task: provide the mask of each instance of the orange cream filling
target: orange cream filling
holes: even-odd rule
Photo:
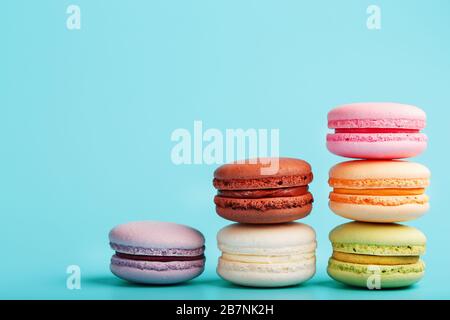
[[[420,195],[425,193],[425,188],[413,188],[397,189],[393,188],[377,189],[354,189],[338,188],[334,188],[332,192],[338,194],[355,195],[359,195],[382,196],[401,196],[416,195]]]
[[[356,204],[361,205],[370,205],[393,206],[398,206],[408,204],[420,204],[422,205],[428,203],[428,196],[424,194],[412,195],[399,195],[395,196],[391,195],[387,196],[383,195],[351,194],[342,194],[331,192],[329,196],[330,201],[342,203]]]

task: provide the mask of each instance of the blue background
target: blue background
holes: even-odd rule
[[[0,285],[0,298],[123,299],[265,299],[392,299],[450,298],[450,256],[447,251],[450,238],[450,214],[448,198],[448,125],[450,93],[450,2],[446,0],[422,1],[399,0],[293,1],[238,0],[232,1],[86,1],[10,1],[2,1],[0,13],[0,162],[0,198],[2,255]],[[325,269],[331,250],[327,237],[330,229],[347,221],[331,213],[327,205],[327,173],[332,164],[346,160],[329,154],[325,146],[326,112],[336,105],[361,101],[393,101],[418,105],[428,113],[429,150],[414,160],[426,164],[433,172],[432,185],[428,190],[432,207],[428,214],[409,224],[418,227],[428,236],[427,275],[419,284],[407,289],[383,291],[358,290],[337,284],[327,276]],[[316,200],[312,214],[302,221],[312,226],[318,234],[317,275],[301,286],[279,289],[255,289],[236,287],[221,280],[215,273],[218,252],[215,241],[216,231],[229,223],[214,214],[212,176],[215,165],[173,165],[170,154],[173,145],[169,135],[177,128],[193,129],[193,120],[201,120],[206,128],[280,128],[281,155],[303,158],[312,164],[315,176],[311,188]],[[207,239],[207,266],[203,276],[183,285],[166,287],[149,287],[132,285],[115,278],[109,271],[110,250],[107,235],[112,226],[129,221],[145,219],[173,221],[190,225],[202,231]],[[382,30],[376,31],[366,29],[366,7],[371,4],[380,5],[382,12]],[[82,290],[66,290],[66,267],[71,264],[80,265],[82,273]],[[71,3],[81,7],[81,30],[71,31],[66,28],[66,8]]]

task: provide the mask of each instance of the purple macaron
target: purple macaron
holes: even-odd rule
[[[204,252],[205,248],[204,244],[205,240],[200,232],[188,226],[168,222],[148,221],[140,221],[119,225],[112,229],[109,234],[110,247],[117,252],[112,256],[110,268],[113,274],[127,281],[146,284],[172,284],[187,281],[200,275],[204,269],[205,259]]]

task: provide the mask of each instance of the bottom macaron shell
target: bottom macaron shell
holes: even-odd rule
[[[371,159],[399,159],[413,157],[419,155],[426,149],[427,145],[426,141],[393,141],[371,142],[333,141],[327,141],[327,149],[334,154],[344,157],[352,158]]]
[[[372,222],[385,223],[409,221],[417,218],[426,213],[429,209],[429,203],[421,204],[407,204],[396,206],[387,206],[365,205],[335,202],[330,200],[329,205],[330,209],[336,214],[345,218],[358,221],[367,222]]]
[[[410,268],[410,265],[395,266],[396,271],[390,273],[383,270],[383,266],[378,266],[382,269],[377,281],[378,275],[374,274],[373,271],[351,271],[347,268],[341,266],[356,266],[355,270],[360,269],[361,265],[340,262],[333,259],[330,260],[327,270],[328,275],[335,280],[344,284],[354,286],[374,289],[374,287],[370,288],[370,285],[374,286],[378,283],[380,287],[376,289],[391,288],[396,288],[409,286],[419,281],[424,275],[424,270],[418,271],[405,272],[406,268]],[[371,266],[373,268],[377,268],[377,266]],[[387,266],[387,268],[391,268],[393,266]]]
[[[284,264],[267,266],[261,265],[240,263],[236,262],[227,262],[220,258],[218,263],[217,272],[223,279],[238,285],[254,287],[281,287],[297,285],[306,281],[313,277],[315,273],[315,258],[304,262],[290,265],[289,267]]]
[[[157,262],[139,261],[130,260],[113,257],[111,261],[110,269],[113,274],[122,279],[133,283],[161,285],[174,284],[190,280],[200,275],[204,270],[204,260],[192,261]]]
[[[282,209],[274,209],[263,211],[248,209],[237,209],[216,207],[217,214],[225,219],[232,221],[241,223],[258,224],[266,224],[281,223],[290,222],[296,220],[301,219],[305,217],[310,213],[313,205],[309,204],[302,207]]]

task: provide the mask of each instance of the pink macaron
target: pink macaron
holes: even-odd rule
[[[343,105],[335,108],[328,113],[328,127],[336,132],[327,135],[327,147],[329,151],[337,155],[352,158],[375,159],[397,159],[417,156],[427,148],[427,136],[419,131],[426,126],[426,115],[424,111],[417,107],[410,105],[395,103],[372,103],[358,103]]]
[[[186,281],[195,278],[203,272],[205,263],[204,250],[205,239],[200,232],[190,227],[174,223],[151,221],[141,221],[128,223],[117,226],[110,231],[109,235],[110,247],[117,252],[112,256],[110,268],[113,274],[127,281],[145,284],[172,284]]]

